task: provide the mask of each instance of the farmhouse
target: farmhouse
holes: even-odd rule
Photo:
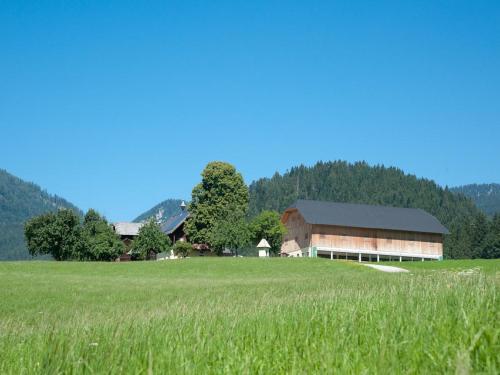
[[[442,259],[444,234],[449,234],[448,230],[433,216],[421,209],[401,208],[381,206],[327,202],[307,200],[299,200],[294,204],[286,209],[281,219],[288,231],[285,236],[281,250],[282,256],[301,257],[327,257],[331,259],[354,259],[360,261],[401,260],[410,260],[417,259],[421,260]]]
[[[177,240],[186,241],[186,236],[184,232],[184,225],[186,221],[190,216],[188,211],[187,211],[185,202],[183,201],[180,206],[181,210],[179,214],[169,217],[161,226],[161,230],[168,235],[173,245]]]
[[[129,245],[132,241],[138,234],[140,229],[144,225],[143,223],[123,222],[113,223],[113,229],[125,244],[125,245]]]
[[[183,200],[180,207],[182,211],[178,214],[170,217],[161,225],[161,230],[170,238],[173,244],[178,241],[189,241],[185,233],[184,228],[185,223],[189,220],[190,216],[185,203]],[[208,246],[204,244],[193,244],[193,251],[192,255],[196,255],[203,256],[209,254],[210,250]]]
[[[113,229],[123,242],[125,244],[126,250],[117,260],[122,261],[127,261],[131,260],[131,254],[129,249],[133,240],[138,236],[140,228],[145,224],[141,223],[123,222],[119,222],[112,225]]]

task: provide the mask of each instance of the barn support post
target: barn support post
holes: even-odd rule
[[[402,262],[402,256],[399,256],[399,262]]]
[[[361,262],[362,262],[362,257],[360,252],[358,255],[358,261]]]
[[[330,256],[331,254],[330,259],[333,260],[333,251],[332,249]]]
[[[379,254],[377,254],[377,262],[381,261],[380,260]]]

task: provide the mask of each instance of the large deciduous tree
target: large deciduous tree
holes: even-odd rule
[[[236,212],[229,212],[227,217],[216,222],[211,232],[210,243],[212,248],[217,254],[221,255],[225,248],[236,252],[250,243],[251,239],[251,235],[248,223],[245,219],[245,217]]]
[[[80,255],[80,260],[99,261],[109,261],[114,260],[122,254],[125,248],[123,243],[118,237],[106,220],[97,211],[90,209],[86,214],[84,218],[82,233],[82,237],[84,244],[84,250]]]
[[[26,222],[25,227],[25,236],[28,249],[31,255],[51,254],[56,260],[64,260],[77,259],[83,248],[83,243],[81,234],[80,219],[72,210],[66,209],[62,209],[55,213],[49,213],[33,218]]]
[[[153,253],[156,254],[168,250],[171,245],[171,242],[168,236],[162,232],[160,226],[152,219],[140,228],[137,238],[132,242],[132,252],[137,255],[141,259],[149,259]]]
[[[283,237],[286,232],[286,228],[282,222],[281,222],[279,213],[275,211],[262,211],[259,215],[254,218],[250,224],[250,230],[253,242],[256,244],[263,238],[267,240],[271,247],[270,250],[272,254],[279,254],[282,245]]]
[[[199,184],[195,186],[192,192],[192,200],[189,206],[190,218],[185,225],[185,231],[189,240],[193,243],[207,244],[213,246],[212,242],[214,238],[213,231],[217,223],[222,221],[230,215],[233,217],[245,218],[247,212],[249,199],[248,188],[245,184],[242,175],[236,171],[235,167],[230,164],[223,162],[211,162],[205,168],[202,173],[202,180]]]

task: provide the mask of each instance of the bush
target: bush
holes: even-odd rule
[[[179,257],[186,257],[193,249],[192,245],[188,242],[184,241],[178,241],[174,244],[173,248],[174,254]]]

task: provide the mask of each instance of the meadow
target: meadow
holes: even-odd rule
[[[500,373],[499,310],[497,291],[500,280],[500,260],[424,262],[402,263],[409,273],[389,274],[348,262],[313,259],[208,258],[155,262],[107,263],[47,262],[0,262],[0,374],[84,374],[241,373],[245,374],[308,373],[363,373],[378,374],[401,373],[481,373],[496,374]]]

